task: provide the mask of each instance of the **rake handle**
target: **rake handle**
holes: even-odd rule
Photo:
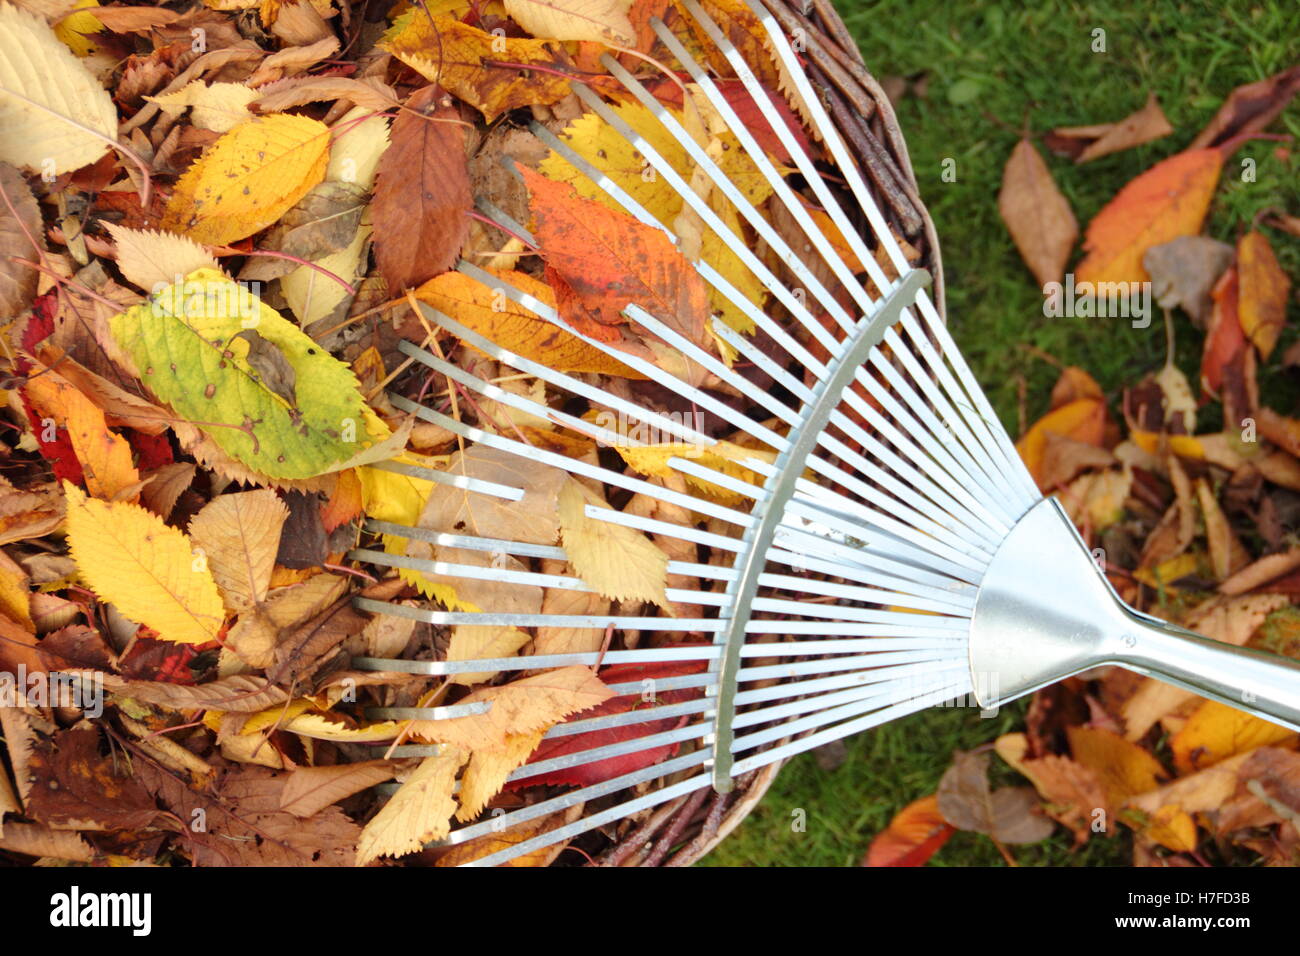
[[[1120,639],[1124,648],[1119,663],[1126,668],[1167,682],[1298,731],[1300,727],[1300,662],[1267,652],[1221,642],[1128,608],[1132,629]]]

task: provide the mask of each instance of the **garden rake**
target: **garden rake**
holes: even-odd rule
[[[715,319],[711,330],[728,362],[632,301],[624,312],[633,329],[675,351],[688,366],[680,376],[584,333],[539,299],[466,261],[459,270],[670,391],[687,408],[726,425],[731,459],[708,455],[719,441],[700,421],[518,355],[422,302],[424,320],[564,397],[583,400],[674,444],[665,481],[570,457],[479,428],[395,394],[395,406],[479,445],[663,504],[678,522],[587,504],[585,517],[694,546],[707,561],[669,561],[669,583],[698,582],[664,592],[675,608],[694,608],[690,618],[643,608],[601,615],[444,611],[358,598],[359,609],[440,625],[591,629],[606,634],[604,651],[465,661],[353,660],[358,669],[440,676],[610,664],[613,692],[641,702],[597,716],[578,715],[549,729],[541,751],[509,776],[510,788],[556,779],[572,768],[654,752],[654,762],[453,830],[442,845],[458,844],[581,805],[584,816],[473,861],[495,865],[710,786],[726,793],[739,775],[922,709],[968,697],[988,709],[1098,665],[1120,665],[1300,730],[1300,662],[1220,643],[1133,610],[1118,598],[1059,503],[1042,497],[926,293],[932,277],[911,266],[771,12],[752,1],[769,53],[837,169],[819,168],[719,25],[693,0],[681,0],[699,31],[724,56],[794,168],[779,168],[696,57],[660,20],[651,26],[726,125],[798,232],[778,231],[683,124],[611,56],[603,64],[707,176],[710,194],[677,171],[645,135],[585,85],[573,85],[583,105],[625,138],[788,317],[780,323],[703,256],[696,266],[706,282],[755,324],[752,338]],[[418,572],[430,580],[485,579],[506,586],[591,591],[579,576],[527,569],[567,559],[563,547],[370,520],[366,531],[512,559],[509,566],[428,560],[370,549],[353,552],[355,560]],[[641,445],[635,438],[565,412],[566,400],[536,402],[403,341],[403,352],[458,387],[611,447]],[[672,222],[661,222],[574,145],[534,123],[533,132],[629,215],[677,240]],[[384,468],[456,488],[485,502],[521,500],[521,488],[391,461]],[[437,708],[395,707],[370,710],[374,718],[436,720],[484,711],[481,703]],[[719,215],[707,196],[724,197],[768,250],[756,249]],[[478,210],[508,233],[532,241],[525,227],[482,199]],[[843,239],[835,244],[795,187],[808,191]],[[599,745],[579,750],[556,744],[594,731]],[[390,756],[435,755],[438,747],[401,745]],[[857,211],[845,209],[828,179],[856,199]]]

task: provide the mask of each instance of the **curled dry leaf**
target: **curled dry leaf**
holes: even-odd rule
[[[1238,305],[1241,327],[1263,359],[1267,359],[1271,354],[1284,324],[1291,286],[1290,279],[1282,270],[1266,237],[1258,231],[1250,231],[1237,244],[1237,266],[1239,278],[1239,296]]]

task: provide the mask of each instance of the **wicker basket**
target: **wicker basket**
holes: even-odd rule
[[[920,199],[908,152],[891,104],[882,87],[867,70],[855,42],[829,0],[810,0],[806,12],[781,0],[763,0],[789,34],[801,31],[806,43],[804,55],[810,81],[858,164],[892,228],[920,252],[919,266],[929,271],[933,279],[933,299],[941,317],[945,316],[942,269],[935,227]],[[733,792],[721,796],[708,788],[675,800],[636,820],[624,822],[614,844],[594,861],[601,865],[634,866],[685,866],[698,862],[739,825],[762,798],[782,765],[777,762],[738,778]]]

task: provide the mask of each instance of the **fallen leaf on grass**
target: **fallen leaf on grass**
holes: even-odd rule
[[[866,867],[904,867],[921,866],[941,848],[956,829],[939,813],[937,795],[931,795],[913,802],[897,813],[887,828],[875,837],[862,863]]]
[[[1232,262],[1234,253],[1232,246],[1204,236],[1181,236],[1166,243],[1150,247],[1143,255],[1142,264],[1151,277],[1154,299],[1163,308],[1182,307],[1199,327],[1204,325],[1211,311],[1211,289]]]
[[[1167,772],[1149,752],[1115,733],[1102,729],[1083,727],[1068,727],[1067,732],[1071,753],[1075,761],[1093,771],[1102,783],[1110,806],[1118,807],[1131,797],[1154,789],[1159,779],[1167,776]]]
[[[937,795],[937,806],[945,821],[959,829],[983,833],[1003,843],[1030,843],[1045,839],[1054,830],[1050,819],[1032,812],[1036,805],[1032,789],[1007,787],[992,791],[987,778],[989,757],[985,754],[974,755],[957,751],[953,764],[941,778]]]
[[[1136,283],[1149,280],[1149,276],[1143,265],[1143,257],[1148,250],[1178,237],[1197,234],[1200,230],[1218,181],[1224,158],[1218,148],[1184,151],[1157,164],[1131,181],[1093,218],[1086,230],[1084,248],[1087,254],[1075,269],[1076,283]]]
[[[1300,65],[1296,65],[1262,80],[1240,86],[1232,91],[1211,121],[1190,145],[1188,149],[1198,149],[1219,145],[1242,134],[1262,131],[1276,118],[1300,89]]]
[[[1266,359],[1270,356],[1284,325],[1291,284],[1289,277],[1283,272],[1266,237],[1258,231],[1250,231],[1240,239],[1237,246],[1237,265],[1239,280],[1238,310],[1242,329],[1258,350],[1261,358]]]
[[[1000,213],[1025,262],[1041,285],[1061,281],[1078,233],[1078,224],[1068,202],[1057,186],[1037,149],[1029,139],[1023,139],[1017,143],[1005,167],[998,201]]]
[[[1184,775],[1203,769],[1225,759],[1257,747],[1275,744],[1294,738],[1294,731],[1216,701],[1205,701],[1189,718],[1181,730],[1172,737],[1170,744],[1177,770]]]
[[[1078,127],[1062,127],[1053,130],[1048,138],[1050,147],[1075,159],[1076,163],[1082,164],[1122,150],[1135,147],[1172,133],[1173,129],[1160,107],[1156,95],[1151,93],[1143,107],[1118,122]]]

